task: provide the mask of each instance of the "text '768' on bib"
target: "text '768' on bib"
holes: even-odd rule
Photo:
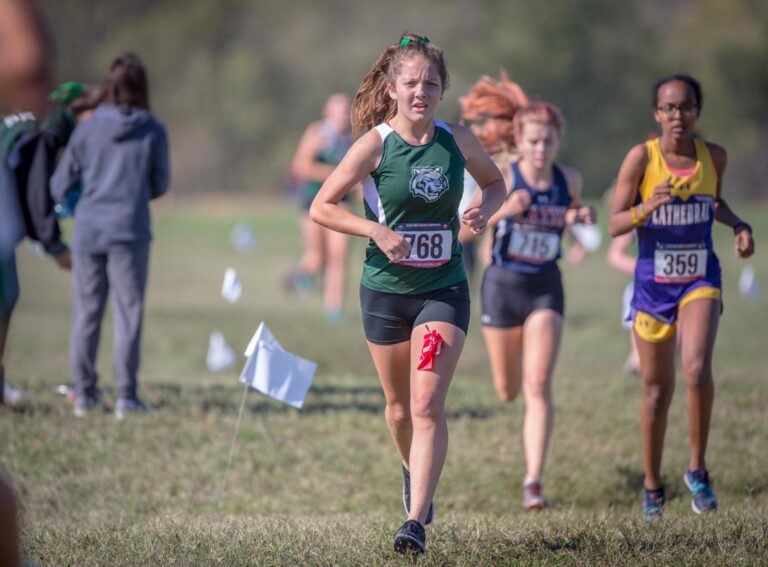
[[[544,263],[554,260],[557,256],[559,251],[560,237],[558,233],[554,232],[520,229],[516,229],[511,231],[509,243],[507,250],[507,256],[511,259],[516,260],[520,260],[533,263]]]
[[[706,276],[707,258],[708,251],[704,243],[688,244],[671,244],[657,243],[654,258],[654,281],[663,284],[673,284],[690,283]]]
[[[445,264],[451,259],[453,239],[449,223],[417,223],[402,223],[395,226],[395,231],[402,235],[411,246],[411,251],[408,257],[398,262],[399,264],[422,268],[434,268]]]

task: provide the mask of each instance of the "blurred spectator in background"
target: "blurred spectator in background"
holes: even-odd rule
[[[332,231],[310,220],[308,211],[322,184],[345,155],[351,144],[350,123],[350,99],[345,93],[335,93],[328,98],[323,109],[323,119],[308,126],[303,135],[291,165],[291,173],[301,180],[298,197],[301,210],[301,228],[303,239],[304,252],[297,265],[289,275],[289,286],[300,292],[309,290],[314,286],[313,278],[323,273],[323,288],[325,316],[330,323],[337,323],[341,320],[345,286],[349,238],[346,234]]]
[[[21,158],[30,159],[34,156],[35,144],[17,144],[34,140],[29,118],[45,111],[47,94],[50,86],[51,44],[41,18],[33,3],[25,0],[4,0],[0,5],[0,108],[3,114],[12,113],[10,120],[0,123],[0,189],[0,403],[17,401],[20,393],[6,385],[3,357],[12,311],[19,294],[14,252],[16,244],[33,226],[30,221],[26,222],[19,201],[19,190],[26,189],[17,185],[17,176],[26,177]],[[14,164],[4,158],[14,155]],[[67,255],[60,259],[66,264]]]
[[[71,358],[75,398],[74,414],[80,418],[100,404],[96,360],[102,320],[109,290],[113,297],[114,337],[114,365],[117,381],[116,417],[121,420],[128,412],[144,412],[147,406],[137,396],[137,375],[140,363],[140,346],[151,237],[149,201],[162,195],[168,190],[169,174],[168,143],[165,129],[149,111],[149,87],[145,66],[136,55],[127,52],[114,60],[104,80],[104,102],[97,107],[90,119],[78,125],[51,180],[52,193],[57,202],[62,202],[69,191],[82,185],[83,190],[77,206],[72,241],[73,259],[73,317],[71,333]]]
[[[50,46],[40,18],[33,4],[24,0],[2,0],[0,4],[0,109],[3,114],[8,110],[25,108],[29,113],[43,111],[49,84]],[[4,377],[3,357],[12,308],[18,295],[14,253],[15,247],[25,232],[14,173],[5,159],[0,159],[0,403],[4,402],[7,389]],[[0,566],[18,566],[21,558],[17,500],[10,483],[0,476]],[[8,394],[18,394],[9,388]]]
[[[57,158],[70,137],[76,123],[93,108],[99,95],[100,90],[70,81],[59,86],[49,97],[52,104],[47,118],[41,123],[33,112],[21,110],[4,116],[0,128],[0,156],[7,167],[6,189],[13,188],[18,197],[14,203],[22,221],[21,226],[28,237],[40,243],[44,250],[64,269],[71,270],[71,256],[68,248],[62,239],[53,200],[50,193],[49,180],[54,170]],[[19,295],[20,288],[16,272],[14,255],[9,248],[0,260],[0,316],[3,320],[2,333],[0,337],[0,381],[4,381],[4,370],[2,366],[3,349],[8,332],[12,312]],[[13,404],[20,399],[22,393],[3,382],[0,401]],[[71,203],[67,210],[75,206]]]

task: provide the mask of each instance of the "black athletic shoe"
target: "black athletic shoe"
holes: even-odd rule
[[[412,552],[418,554],[426,552],[426,537],[424,527],[418,522],[414,520],[407,520],[400,528],[395,535],[394,540],[394,550],[399,553],[403,553]]]
[[[410,515],[410,473],[403,463],[402,467],[403,481],[403,503],[406,514]],[[433,521],[435,513],[435,506],[434,501],[432,501],[425,519],[425,525],[429,525]]]

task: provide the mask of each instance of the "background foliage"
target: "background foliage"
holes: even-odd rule
[[[662,75],[687,71],[702,80],[706,101],[699,131],[730,150],[727,193],[754,196],[766,195],[768,124],[768,3],[758,0],[636,0],[618,3],[610,0],[430,0],[377,3],[331,0],[323,3],[291,0],[188,0],[183,3],[171,0],[45,0],[42,4],[58,46],[58,78],[99,81],[112,58],[122,50],[135,50],[145,59],[150,70],[154,111],[171,128],[176,195],[221,190],[279,192],[284,171],[303,128],[318,116],[324,97],[339,89],[353,94],[363,75],[381,51],[406,29],[425,34],[445,49],[452,83],[440,114],[450,121],[458,117],[458,99],[481,74],[497,74],[501,66],[532,95],[560,104],[570,124],[561,160],[583,169],[588,194],[597,195],[611,182],[626,151],[655,128],[649,106],[649,86]]]

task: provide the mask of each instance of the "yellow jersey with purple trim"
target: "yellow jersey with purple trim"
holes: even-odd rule
[[[681,177],[670,170],[661,151],[659,138],[646,142],[648,161],[638,193],[638,203],[649,199],[657,186],[670,179],[672,200],[653,212],[646,223],[637,228],[638,244],[638,256],[635,273],[635,288],[632,303],[633,312],[642,311],[668,324],[675,322],[680,301],[693,290],[704,287],[721,288],[721,273],[719,261],[714,251],[711,236],[717,193],[718,176],[705,141],[695,139],[696,163],[690,176]]]

